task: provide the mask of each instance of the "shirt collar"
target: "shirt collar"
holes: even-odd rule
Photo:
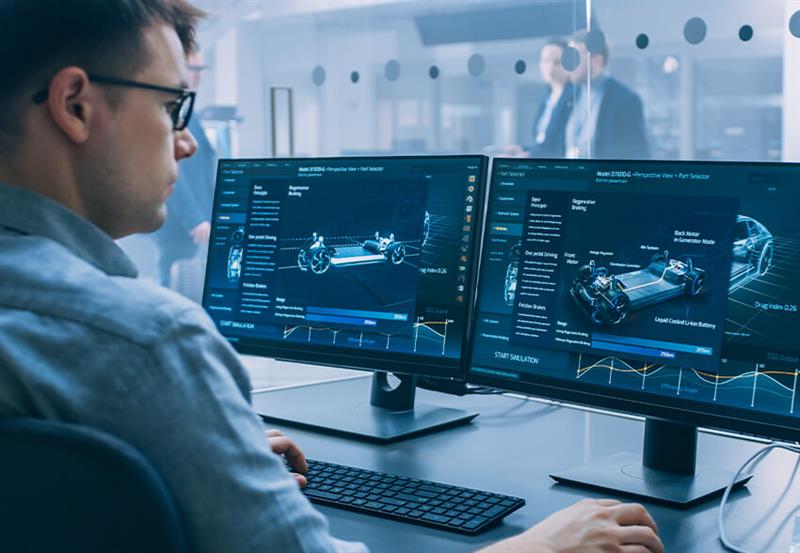
[[[55,201],[29,190],[0,183],[0,227],[26,235],[40,236],[55,241],[70,250],[73,254],[89,263],[110,276],[137,277],[138,271],[135,265],[107,234],[87,220]]]

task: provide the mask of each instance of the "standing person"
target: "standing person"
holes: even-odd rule
[[[568,44],[563,39],[553,37],[546,41],[540,52],[539,67],[543,80],[547,86],[547,90],[540,100],[538,109],[533,124],[533,145],[530,149],[531,157],[556,158],[564,158],[566,151],[566,140],[565,135],[566,125],[573,108],[573,86],[570,81],[568,72],[564,69],[561,62],[563,53]]]
[[[216,155],[197,117],[193,117],[190,122],[188,128],[197,141],[197,152],[183,163],[173,193],[166,199],[167,213],[165,224],[152,235],[159,251],[159,271],[160,281],[163,286],[171,286],[171,270],[175,262],[184,259],[191,259],[207,247],[210,236],[210,223],[213,200],[216,169]],[[195,91],[199,86],[205,66],[202,53],[196,52],[191,54],[188,61],[189,79],[189,87]]]
[[[598,30],[592,38],[594,42],[599,42],[599,48],[595,46],[594,52],[588,52],[587,43],[588,32],[582,29],[571,38],[570,46],[579,51],[579,65],[569,75],[576,88],[575,104],[566,127],[567,158],[625,159],[648,159],[649,151],[642,102],[639,95],[615,78],[607,74],[609,52],[605,37]]]
[[[191,157],[198,146],[188,129],[195,91],[189,90],[185,54],[194,48],[194,27],[202,14],[184,0],[1,0],[0,20],[7,24],[0,37],[0,100],[5,108],[0,114],[0,233],[0,416],[21,416],[67,421],[108,432],[138,449],[159,473],[174,499],[190,551],[236,553],[365,551],[362,545],[332,538],[325,519],[298,490],[306,478],[288,473],[281,455],[297,474],[307,471],[305,456],[291,440],[277,432],[267,433],[250,404],[250,382],[238,356],[199,305],[137,277],[135,267],[113,240],[157,228],[165,222],[165,202],[177,180],[178,162]],[[609,500],[585,500],[555,514],[520,535],[494,544],[493,552],[635,551],[639,553],[664,553],[653,520],[643,507]]]

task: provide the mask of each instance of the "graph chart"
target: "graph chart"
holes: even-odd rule
[[[614,356],[596,357],[581,355],[579,359],[576,374],[576,379],[597,384],[602,384],[703,401],[792,415],[797,414],[798,409],[797,398],[799,368],[768,368],[764,363],[754,363],[727,361],[723,363],[718,373],[651,363],[625,361]]]

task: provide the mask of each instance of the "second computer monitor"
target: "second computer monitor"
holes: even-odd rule
[[[495,159],[483,249],[470,378],[477,383],[645,415],[656,419],[684,423],[680,426],[648,425],[644,464],[685,473],[694,472],[694,426],[702,425],[790,440],[798,439],[798,391],[800,287],[797,277],[800,225],[796,207],[800,201],[800,165],[790,164],[606,161],[548,161]],[[686,434],[684,452],[678,435]]]

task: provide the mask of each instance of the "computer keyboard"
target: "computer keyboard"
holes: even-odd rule
[[[307,460],[309,469],[306,475],[308,483],[302,492],[313,502],[330,506],[466,534],[479,534],[525,504],[523,499],[483,491],[416,479],[314,460]]]

